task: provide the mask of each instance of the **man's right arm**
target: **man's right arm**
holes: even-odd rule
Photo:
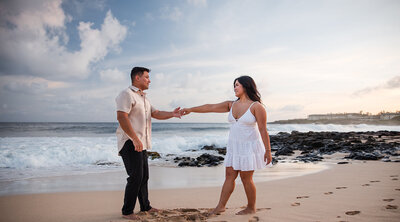
[[[117,119],[119,123],[119,124],[122,129],[132,141],[134,145],[136,151],[141,152],[143,149],[143,145],[137,136],[133,129],[128,116],[128,113],[120,111],[117,111]]]

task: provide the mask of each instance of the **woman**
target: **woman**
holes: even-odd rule
[[[253,181],[253,176],[254,170],[264,168],[266,163],[270,164],[272,160],[270,143],[266,125],[267,121],[265,108],[261,103],[261,99],[254,80],[248,76],[242,76],[234,80],[234,86],[235,96],[239,98],[235,101],[227,101],[216,104],[207,104],[195,107],[182,109],[182,114],[186,115],[192,112],[200,113],[215,112],[221,113],[229,111],[228,120],[231,124],[227,149],[225,160],[226,176],[218,204],[211,214],[217,214],[225,211],[226,204],[235,187],[235,180],[239,173],[243,184],[248,202],[247,208],[237,213],[239,215],[256,213],[255,203],[256,201],[256,188]]]

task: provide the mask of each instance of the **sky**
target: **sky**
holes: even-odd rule
[[[249,75],[255,80],[268,114],[268,121],[306,117],[311,114],[365,112],[395,111],[400,110],[400,0],[291,0],[222,0],[218,1],[202,0],[150,0],[146,1],[118,0],[11,0],[1,0],[0,8],[0,121],[43,122],[116,122],[115,96],[130,85],[130,70],[136,65],[150,68],[151,87],[147,92],[152,105],[160,110],[170,111],[177,107],[187,107],[235,99],[232,80],[242,75]],[[180,119],[167,120],[173,122],[227,122],[226,114],[191,114]]]

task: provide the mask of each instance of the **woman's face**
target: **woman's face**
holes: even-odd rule
[[[234,86],[234,88],[235,96],[238,97],[242,96],[245,91],[243,87],[239,82],[240,81],[236,80]]]

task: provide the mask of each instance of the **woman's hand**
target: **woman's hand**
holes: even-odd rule
[[[264,162],[268,163],[267,164],[267,165],[271,163],[272,161],[272,157],[270,151],[268,151],[270,152],[266,151],[264,157]]]
[[[188,115],[190,113],[189,108],[184,108],[180,110],[182,116],[183,115]]]

